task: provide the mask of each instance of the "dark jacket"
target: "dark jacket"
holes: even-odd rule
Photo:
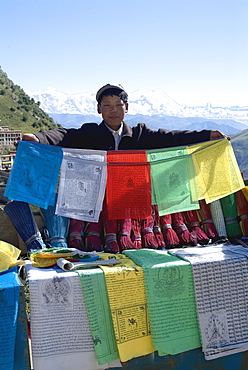
[[[131,128],[124,121],[123,133],[118,150],[150,149],[163,148],[192,144],[210,140],[210,130],[194,131],[171,131],[160,129],[157,131],[152,130],[144,124],[140,123],[136,126]],[[78,129],[55,129],[44,132],[40,132],[35,134],[39,139],[41,143],[71,148],[74,148],[104,150],[115,150],[115,144],[113,136],[104,123],[104,121],[99,125],[95,123],[87,123],[83,125]]]

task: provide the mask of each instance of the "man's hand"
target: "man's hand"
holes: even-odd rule
[[[211,130],[210,136],[210,140],[213,140],[223,138],[228,138],[226,139],[230,140],[230,137],[224,134],[218,130]]]
[[[19,141],[23,140],[24,141],[29,141],[39,143],[39,139],[33,134],[23,134],[22,136],[18,138],[17,142],[14,142],[14,144],[17,148],[17,146],[19,142]]]

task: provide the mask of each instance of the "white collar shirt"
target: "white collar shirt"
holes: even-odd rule
[[[112,129],[105,124],[106,126],[112,134],[114,136],[115,144],[115,150],[118,150],[118,147],[122,136],[123,130],[123,124],[122,122],[120,128],[116,131]]]

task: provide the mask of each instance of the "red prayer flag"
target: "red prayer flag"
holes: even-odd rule
[[[150,165],[147,161],[146,151],[141,150],[135,151],[109,151],[107,154],[107,161],[108,165],[107,170],[108,175],[106,189],[106,197],[108,212],[108,219],[145,219],[151,215],[151,190],[150,169]]]

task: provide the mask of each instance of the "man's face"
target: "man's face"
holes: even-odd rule
[[[98,104],[98,113],[102,114],[102,116],[104,120],[109,127],[114,130],[118,130],[121,124],[128,109],[128,104],[123,102],[118,96],[114,95],[109,95],[111,96],[103,96],[103,97],[100,104]]]

